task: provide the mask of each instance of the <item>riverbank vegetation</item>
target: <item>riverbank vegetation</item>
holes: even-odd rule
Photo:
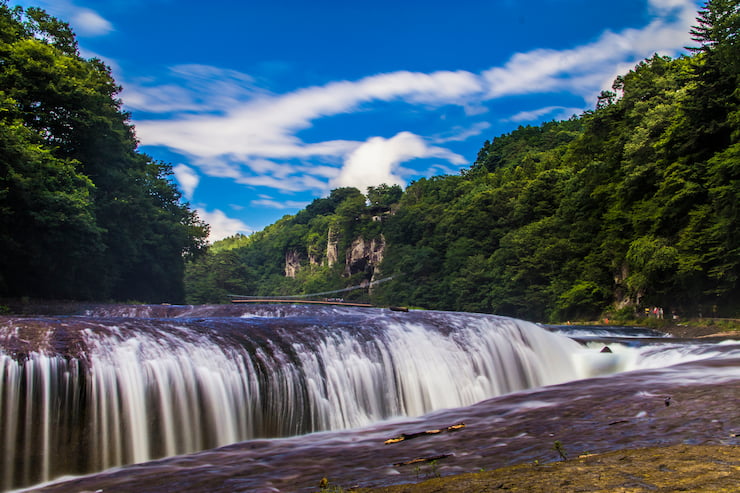
[[[189,266],[188,297],[192,302],[228,302],[227,293],[276,295],[319,292],[392,276],[392,280],[369,289],[370,300],[378,304],[495,313],[542,321],[586,320],[617,313],[616,318],[633,318],[654,307],[660,307],[666,317],[737,317],[740,312],[740,87],[739,13],[737,0],[713,0],[700,11],[691,34],[695,42],[688,55],[673,60],[656,54],[615,79],[612,90],[602,92],[593,110],[567,120],[523,127],[484,143],[474,164],[459,175],[420,179],[401,191],[379,186],[363,198],[359,190],[341,189],[252,236],[231,238],[215,245],[207,257]],[[354,270],[341,262],[358,237],[384,244],[381,263]],[[292,276],[286,276],[287,257],[293,260]]]
[[[170,180],[171,167],[137,151],[135,131],[117,96],[120,89],[102,60],[82,58],[75,37],[67,24],[35,8],[10,8],[4,0],[0,4],[0,213],[0,296],[55,299],[136,300],[155,302],[184,300],[183,276],[185,260],[204,249],[207,227],[181,199],[181,194]]]

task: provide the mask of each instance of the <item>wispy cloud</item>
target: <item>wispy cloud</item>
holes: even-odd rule
[[[654,11],[661,15],[669,14],[676,11],[680,11],[682,12],[688,9],[691,10],[692,16],[696,8],[696,2],[689,0],[648,0],[649,7]]]
[[[143,120],[136,123],[138,136],[145,144],[166,146],[188,156],[206,175],[230,178],[241,184],[274,188],[285,191],[314,190],[328,190],[330,178],[334,183],[345,183],[358,174],[357,163],[366,163],[367,159],[359,159],[355,153],[361,147],[359,156],[363,156],[371,149],[396,147],[400,140],[378,138],[365,143],[349,140],[305,142],[297,137],[297,132],[311,126],[315,120],[351,112],[362,104],[377,101],[403,101],[407,104],[438,106],[449,104],[463,104],[482,90],[479,78],[468,72],[437,72],[430,74],[398,72],[367,77],[357,81],[342,81],[303,89],[283,95],[273,95],[252,90],[232,90],[233,99],[223,106],[214,103],[204,106],[209,113],[222,109],[220,114],[187,114],[205,103],[188,97],[187,93],[170,91],[168,87],[154,87],[147,91],[133,91],[133,105],[151,112],[180,111],[181,115],[165,120]],[[417,137],[413,142],[405,138],[400,141],[413,145],[405,152],[394,151],[396,156],[420,157],[429,155],[461,164],[461,157],[448,151],[419,145],[421,138]],[[392,178],[394,183],[404,183],[398,175],[391,175],[390,164],[385,165],[386,173],[365,173],[365,178],[377,177]],[[324,163],[309,167],[290,164],[288,160],[320,158]],[[329,164],[343,160],[345,164],[343,172]],[[388,153],[379,157],[387,163]],[[241,104],[235,104],[234,99],[245,99]],[[130,98],[124,94],[127,105]],[[241,80],[250,82],[245,75]]]
[[[128,107],[153,116],[136,120],[137,135],[145,145],[166,147],[185,156],[205,175],[226,178],[247,186],[272,188],[283,192],[326,190],[334,186],[366,186],[382,183],[405,184],[408,174],[402,164],[419,158],[435,158],[437,168],[452,169],[466,164],[464,158],[444,146],[479,135],[490,125],[483,121],[487,103],[511,96],[564,92],[583,98],[584,107],[592,105],[599,91],[609,87],[615,75],[656,52],[675,55],[690,41],[688,33],[698,5],[692,0],[647,0],[654,19],[642,29],[625,29],[619,32],[605,31],[593,42],[563,50],[539,49],[515,54],[503,64],[478,73],[466,71],[440,71],[429,73],[402,71],[374,75],[355,80],[341,80],[277,95],[260,88],[247,74],[200,65],[180,65],[169,70],[173,83],[159,85],[155,80],[125,83],[124,101]],[[339,131],[334,140],[311,142],[299,136],[321,120],[357,112],[373,115],[373,110],[390,104],[427,113],[448,106],[459,106],[468,116],[464,127],[458,125],[445,135],[422,135],[403,128],[392,128],[386,136],[375,135],[362,140],[349,139]],[[511,121],[532,121],[550,113],[555,118],[566,118],[582,109],[555,105],[502,117]],[[262,206],[271,205],[263,198]]]
[[[144,120],[137,122],[138,133],[148,145],[164,145],[195,156],[208,156],[229,155],[239,158],[254,155],[271,158],[304,157],[320,155],[345,155],[356,144],[341,140],[317,143],[305,143],[296,137],[297,131],[310,127],[316,119],[352,112],[361,104],[376,101],[403,100],[410,104],[442,105],[447,104],[462,104],[465,100],[482,91],[479,78],[468,72],[438,72],[430,74],[396,72],[367,77],[358,81],[339,81],[320,86],[306,88],[279,96],[259,95],[220,115],[186,115],[167,120]]]
[[[489,87],[488,97],[493,99],[513,95],[567,91],[571,91],[591,101],[599,90],[610,85],[615,66],[622,66],[626,63],[633,64],[655,53],[676,54],[690,41],[689,30],[696,12],[696,3],[690,0],[650,0],[648,5],[661,15],[642,29],[626,29],[618,33],[606,30],[595,42],[566,50],[540,49],[514,55],[504,66],[491,68],[482,74]]]
[[[238,233],[245,234],[250,234],[255,230],[240,220],[228,217],[225,213],[220,210],[216,209],[210,212],[201,208],[197,208],[196,211],[199,217],[205,222],[210,225],[210,233],[208,239],[211,243],[227,237],[232,236]]]
[[[586,108],[581,108],[557,106],[549,106],[533,110],[520,112],[508,118],[508,121],[516,122],[535,121],[546,115],[552,115],[552,119],[559,120],[566,119],[574,115],[582,113]]]
[[[107,34],[114,30],[113,26],[110,22],[94,11],[86,8],[75,8],[72,14],[71,23],[75,28],[75,31],[82,36],[98,36]]]
[[[199,185],[200,178],[196,171],[184,164],[179,164],[173,168],[174,177],[182,189],[184,195],[187,200],[192,200],[193,195],[195,188]]]
[[[447,131],[432,138],[432,140],[435,144],[439,144],[451,142],[462,142],[481,134],[492,125],[488,122],[478,122],[466,127],[458,125]]]
[[[310,202],[302,201],[292,201],[294,200],[281,201],[268,197],[264,197],[259,199],[253,200],[249,204],[256,207],[263,207],[275,209],[298,209],[306,207]]]
[[[97,12],[91,9],[78,6],[73,2],[69,0],[17,0],[15,3],[25,8],[30,7],[40,7],[53,15],[69,22],[76,34],[85,37],[90,37],[106,35],[114,30],[114,25]]]
[[[127,107],[147,113],[166,114],[219,114],[267,92],[259,88],[250,76],[237,71],[199,64],[184,64],[170,67],[165,76],[173,82],[163,85],[152,79],[127,80],[122,95],[125,100]]]

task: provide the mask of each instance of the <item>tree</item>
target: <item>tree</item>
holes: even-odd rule
[[[711,0],[706,2],[697,15],[697,25],[690,30],[692,40],[696,41],[700,46],[687,48],[694,52],[710,53],[717,50],[732,51],[737,48],[738,38],[740,34],[740,3],[736,0]]]
[[[691,31],[692,39],[698,42],[700,46],[689,48],[698,54],[693,59],[693,67],[694,85],[688,88],[688,96],[685,111],[687,116],[686,125],[680,128],[681,132],[676,132],[676,144],[680,143],[684,153],[693,152],[699,160],[705,160],[714,153],[722,150],[739,138],[738,131],[740,124],[740,93],[736,90],[740,82],[740,4],[737,0],[711,0],[701,9],[697,18],[697,24]]]
[[[254,288],[253,283],[253,277],[237,252],[232,251],[224,251],[211,255],[202,257],[201,261],[188,263],[186,278],[187,291],[185,299],[187,303],[197,304],[208,303],[226,303],[230,301],[230,294],[243,295],[251,293]]]
[[[183,292],[184,258],[204,250],[207,227],[183,201],[171,178],[171,167],[138,153],[134,129],[116,96],[120,89],[101,60],[85,60],[79,55],[76,40],[68,25],[38,9],[8,8],[4,1],[0,5],[0,81],[2,109],[0,119],[6,153],[2,195],[5,232],[13,238],[15,256],[6,256],[4,270],[0,275],[6,283],[0,294],[105,299],[136,299],[146,301],[182,301]],[[30,261],[23,252],[38,252]],[[28,224],[18,221],[26,216]]]
[[[398,203],[403,193],[402,188],[398,185],[392,185],[383,184],[376,186],[371,186],[367,188],[367,197],[371,207],[374,211],[382,212],[390,210],[391,206]]]
[[[17,123],[0,125],[0,249],[3,253],[0,257],[0,293],[12,293],[16,295],[54,297],[91,297],[96,287],[77,283],[78,277],[87,278],[93,274],[86,261],[99,255],[104,247],[101,241],[101,231],[95,220],[92,203],[93,183],[85,176],[76,171],[74,162],[55,158],[50,151],[34,143],[34,133]]]

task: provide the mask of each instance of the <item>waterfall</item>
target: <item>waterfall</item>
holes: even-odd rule
[[[208,449],[247,439],[288,436],[324,430],[358,427],[396,416],[418,416],[438,409],[464,406],[504,393],[591,376],[598,364],[584,364],[584,347],[568,338],[526,322],[494,316],[432,312],[393,313],[386,310],[285,308],[235,309],[171,308],[158,310],[97,311],[81,317],[0,320],[0,488],[7,489],[51,479],[62,474],[78,474],[161,457]],[[625,369],[613,364],[607,371]]]

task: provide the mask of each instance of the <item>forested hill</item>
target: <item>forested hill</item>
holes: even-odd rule
[[[370,301],[380,304],[497,313],[538,320],[562,320],[618,311],[625,313],[656,306],[684,315],[708,314],[737,316],[740,312],[740,88],[738,77],[740,17],[737,1],[715,0],[701,10],[691,34],[696,43],[689,56],[671,59],[655,55],[614,81],[613,90],[601,93],[595,109],[573,119],[520,128],[484,144],[474,165],[457,176],[440,176],[413,182],[406,190],[385,186],[370,188],[366,198],[356,189],[341,189],[254,235],[233,237],[215,244],[208,256],[188,267],[186,286],[190,302],[228,301],[228,294],[279,295],[322,292],[393,276],[392,280],[369,289]]]
[[[170,181],[171,167],[138,152],[134,129],[116,96],[120,89],[101,60],[81,58],[75,37],[68,25],[37,9],[8,8],[6,0],[0,0],[0,297],[22,297],[101,300],[182,301],[184,293],[183,280],[185,258],[203,248],[208,229],[180,199],[180,193]]]

